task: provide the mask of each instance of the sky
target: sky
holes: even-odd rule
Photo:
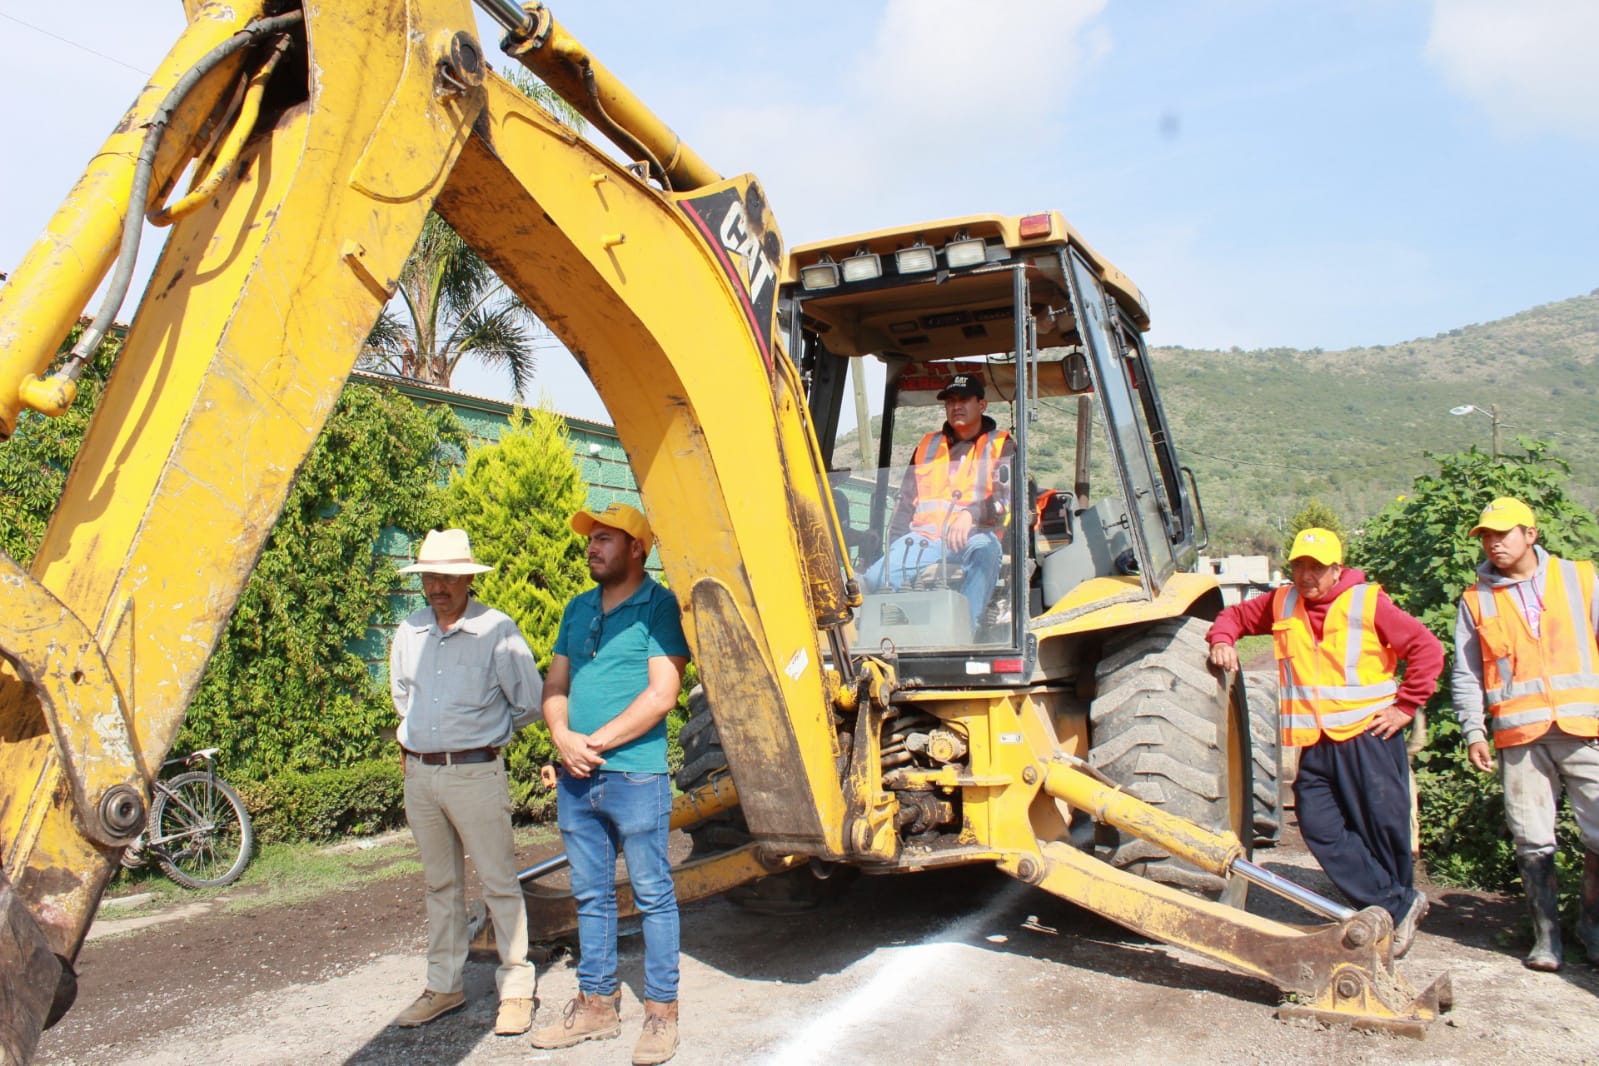
[[[550,0],[557,19],[720,172],[759,175],[788,244],[958,215],[1057,210],[1141,287],[1153,311],[1152,345],[1342,348],[1392,343],[1496,318],[1599,289],[1599,11],[1595,0],[1083,0],[829,0],[643,5],[633,0]],[[0,0],[0,145],[0,272],[13,268],[183,26],[179,0],[84,0],[63,6]],[[565,413],[604,420],[604,411],[569,355],[542,351],[534,389]],[[456,387],[509,399],[506,383],[469,371]],[[150,246],[140,256],[141,277],[157,257]]]

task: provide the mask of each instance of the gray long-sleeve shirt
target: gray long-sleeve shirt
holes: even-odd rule
[[[1487,740],[1481,647],[1475,624],[1463,598],[1458,607],[1455,628],[1455,655],[1451,678],[1454,711],[1458,718],[1467,744]],[[1548,567],[1552,557],[1540,546],[1534,545],[1537,567],[1533,575],[1522,580],[1505,577],[1488,561],[1484,561],[1477,569],[1478,578],[1490,588],[1511,590],[1513,603],[1535,636],[1539,633]],[[1595,613],[1589,623],[1599,636],[1599,580],[1595,581],[1592,598]],[[1564,603],[1553,607],[1564,610]]]
[[[472,599],[459,622],[447,632],[440,631],[432,607],[417,611],[397,627],[390,655],[390,688],[399,720],[398,740],[405,749],[424,753],[461,751],[484,747],[504,747],[517,729],[540,717],[543,683],[531,651],[513,619]]]

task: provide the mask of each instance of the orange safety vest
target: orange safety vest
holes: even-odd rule
[[[1282,746],[1305,747],[1316,743],[1324,734],[1333,741],[1345,740],[1362,732],[1378,709],[1391,703],[1399,690],[1395,679],[1396,653],[1381,643],[1373,620],[1381,587],[1370,582],[1346,588],[1330,605],[1324,618],[1322,641],[1316,642],[1308,611],[1295,587],[1286,585],[1274,591],[1272,633],[1279,672]]]
[[[1545,572],[1544,609],[1538,637],[1534,637],[1509,588],[1493,588],[1482,581],[1464,593],[1463,600],[1473,620],[1481,644],[1484,696],[1496,748],[1525,745],[1539,738],[1556,722],[1565,733],[1580,737],[1599,737],[1599,646],[1595,640],[1592,590],[1595,579],[1594,564],[1551,558]]]
[[[949,462],[949,442],[943,431],[935,431],[925,436],[912,455],[916,490],[916,505],[911,521],[912,529],[932,539],[941,538],[954,511],[968,507],[976,499],[990,499],[994,494],[993,469],[1004,461],[1002,453],[1010,435],[1001,429],[977,436],[958,463]]]

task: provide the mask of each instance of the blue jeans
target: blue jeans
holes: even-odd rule
[[[896,589],[911,582],[922,569],[937,564],[944,558],[945,544],[939,540],[912,531],[891,543],[885,556],[870,566],[860,577],[866,592],[877,592],[886,587]],[[978,531],[971,534],[964,548],[950,556],[949,565],[963,567],[964,575],[960,590],[968,602],[974,634],[978,628],[982,613],[995,589],[1002,560],[1002,547],[992,532]]]
[[[618,992],[617,917],[615,869],[619,849],[624,858],[634,900],[642,918],[645,947],[644,992],[647,1000],[666,1003],[677,1000],[679,972],[679,916],[667,850],[672,791],[669,775],[600,770],[583,780],[561,772],[558,778],[558,821],[570,863],[570,881],[577,908],[580,951],[577,970],[580,991],[608,998]]]

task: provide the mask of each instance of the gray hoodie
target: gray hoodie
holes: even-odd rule
[[[1452,674],[1452,692],[1454,711],[1460,722],[1467,744],[1488,740],[1485,717],[1482,658],[1477,630],[1463,598],[1459,604],[1455,628],[1455,653]],[[1552,557],[1536,543],[1533,547],[1537,560],[1537,568],[1532,576],[1517,580],[1502,575],[1490,561],[1484,561],[1477,569],[1478,579],[1492,589],[1508,589],[1518,584],[1528,584],[1525,594],[1539,604],[1544,600],[1547,570]],[[1599,615],[1599,581],[1595,583],[1593,599],[1595,613]],[[1599,616],[1590,618],[1591,627],[1599,634]],[[1519,598],[1516,605],[1525,620],[1526,614]]]

